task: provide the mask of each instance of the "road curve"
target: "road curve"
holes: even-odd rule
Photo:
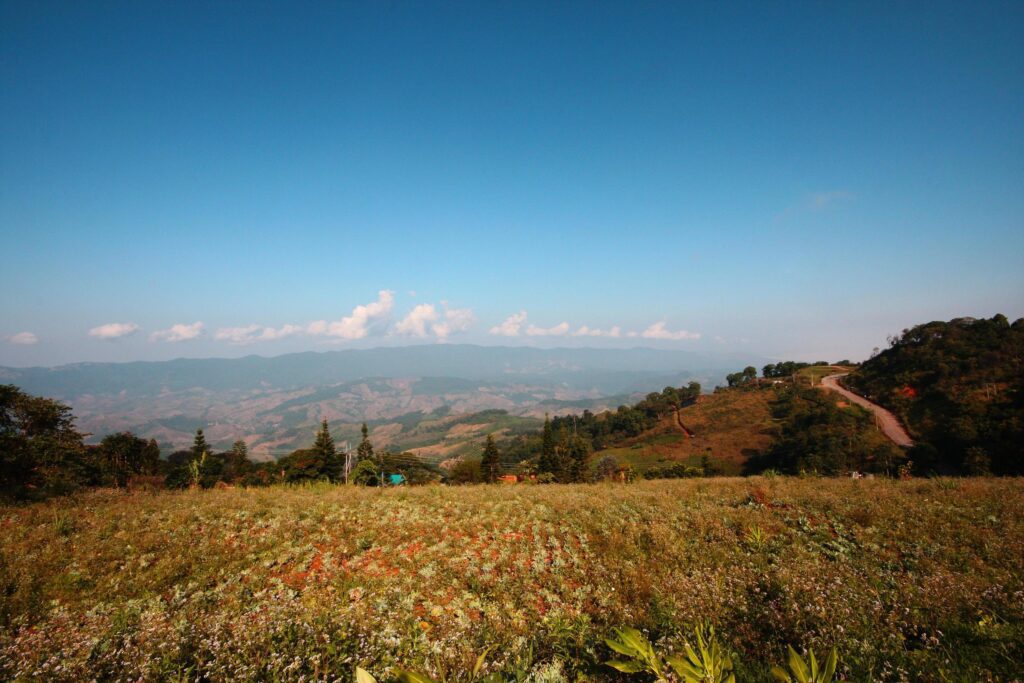
[[[846,389],[838,383],[838,379],[849,373],[837,373],[821,378],[821,387],[830,390],[835,391],[852,402],[874,413],[876,423],[887,437],[897,445],[903,447],[909,447],[915,444],[894,414],[882,407]]]

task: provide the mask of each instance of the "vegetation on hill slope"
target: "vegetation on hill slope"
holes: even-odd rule
[[[1024,318],[1011,324],[1004,316],[998,315],[990,319],[959,318],[946,322],[930,322],[905,331],[900,337],[891,339],[890,347],[867,361],[845,381],[854,389],[896,413],[919,444],[910,455],[919,471],[1013,474],[1024,474]]]
[[[623,623],[641,628],[661,651],[678,651],[695,624],[710,619],[727,648],[736,652],[738,681],[767,681],[769,664],[784,661],[786,644],[823,653],[837,646],[845,680],[1014,680],[1024,659],[1024,493],[1017,479],[924,480],[785,478],[723,479],[609,485],[375,489],[323,486],[130,494],[106,490],[0,510],[0,680],[349,680],[357,664],[387,680],[396,666],[438,676],[471,670],[478,654],[487,651],[485,672],[500,671],[508,681],[546,672],[551,680],[621,680],[604,662],[614,657],[602,640]]]
[[[743,470],[745,462],[751,457],[764,452],[771,443],[773,425],[769,408],[775,395],[772,391],[754,391],[728,390],[702,396],[693,403],[663,416],[653,428],[637,436],[625,439],[594,454],[595,462],[609,455],[640,473],[656,468],[670,467],[680,464],[691,467],[702,467],[706,456],[717,473],[738,474]]]
[[[775,423],[773,440],[765,452],[748,460],[744,471],[755,472],[770,468],[789,475],[810,472],[827,475],[840,475],[853,472],[895,475],[906,459],[905,453],[876,428],[873,416],[861,407],[845,402],[834,393],[792,384],[771,389],[773,396],[770,412]]]

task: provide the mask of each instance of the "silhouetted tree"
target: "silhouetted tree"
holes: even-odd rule
[[[0,494],[12,497],[25,497],[67,492],[80,486],[95,483],[98,472],[83,443],[83,437],[74,427],[74,420],[70,407],[57,401],[29,395],[12,385],[0,385]]]
[[[339,481],[343,476],[343,465],[336,448],[335,443],[329,431],[328,422],[324,419],[318,432],[313,448],[322,460],[322,474],[333,481]]]
[[[369,439],[368,433],[369,435],[367,424],[364,422],[361,427],[361,432],[362,436],[361,441],[357,449],[357,458],[359,461],[366,460],[372,460],[374,457],[374,451],[373,446]]]
[[[541,451],[537,468],[539,474],[547,473],[556,474],[559,468],[559,464],[555,448],[555,441],[552,424],[549,417],[546,413],[542,433]]]
[[[198,428],[195,435],[193,445],[191,449],[192,450],[193,458],[197,459],[201,458],[203,454],[209,452],[209,448],[202,429]]]
[[[483,478],[486,483],[495,483],[501,475],[501,466],[499,453],[493,437],[490,433],[486,438],[485,445],[482,454],[480,466]]]

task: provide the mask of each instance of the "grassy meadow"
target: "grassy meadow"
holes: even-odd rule
[[[619,674],[602,663],[613,655],[603,642],[613,626],[641,627],[662,652],[681,651],[695,624],[709,619],[734,656],[738,681],[768,681],[768,666],[784,661],[786,644],[840,652],[840,672],[845,680],[1024,681],[1024,483],[1013,479],[852,480],[755,477],[638,482],[634,484],[438,487],[380,490],[328,485],[150,493],[102,490],[42,503],[0,508],[0,680],[350,680],[356,664],[386,681],[400,666],[451,680],[467,680],[477,656],[486,651],[484,672],[500,672],[506,680],[651,680],[650,676]]]

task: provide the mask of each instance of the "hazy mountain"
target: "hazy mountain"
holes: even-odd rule
[[[366,420],[375,423],[381,439],[400,443],[402,427],[388,426],[387,420],[446,409],[455,414],[498,409],[514,415],[542,415],[544,411],[563,413],[613,406],[625,397],[696,379],[710,389],[728,373],[748,364],[760,365],[764,359],[645,348],[623,349],[548,349],[462,345],[424,345],[403,347],[301,353],[270,357],[250,356],[238,359],[180,359],[166,362],[84,363],[47,368],[0,368],[0,382],[14,384],[31,393],[57,398],[73,406],[80,428],[97,436],[127,429],[172,448],[187,445],[195,428],[203,427],[214,446],[225,447],[236,438],[246,438],[255,453],[270,457],[308,442],[315,424],[324,417],[344,432],[345,426]]]

